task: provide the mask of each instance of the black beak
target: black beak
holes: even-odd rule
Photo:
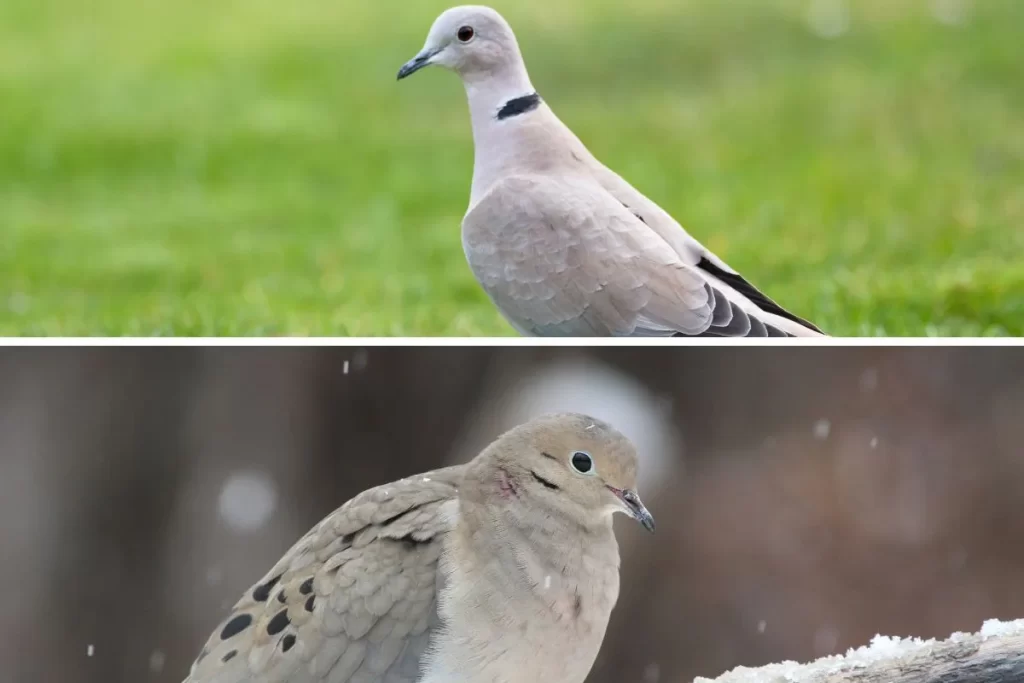
[[[397,80],[401,80],[409,76],[419,70],[429,65],[432,58],[441,51],[435,48],[434,50],[424,51],[420,53],[415,57],[403,65],[398,72],[397,76]]]
[[[653,517],[644,505],[635,491],[631,490],[622,490],[608,485],[609,489],[624,503],[628,513],[644,527],[649,532],[654,532],[655,528],[655,522]]]

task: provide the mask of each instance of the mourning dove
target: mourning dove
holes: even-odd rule
[[[362,492],[316,525],[243,597],[208,640],[185,683],[535,683],[540,680],[582,683],[596,658],[619,588],[619,556],[611,521],[614,512],[625,512],[653,532],[655,522],[634,491],[638,463],[633,445],[610,425],[580,414],[558,414],[539,418],[506,432],[469,463],[414,476]]]
[[[487,7],[465,6],[446,10],[433,24],[422,50],[399,70],[399,80],[429,65],[439,65],[460,74],[468,96],[475,150],[470,204],[462,225],[463,245],[471,270],[500,311],[522,335],[544,336],[821,336],[819,328],[781,308],[687,233],[670,215],[598,161],[542,100],[531,83],[512,29],[496,11]]]

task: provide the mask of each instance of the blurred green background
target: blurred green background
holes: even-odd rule
[[[0,333],[51,335],[512,335],[464,263],[459,233],[471,176],[472,144],[464,96],[456,76],[433,69],[396,84],[395,70],[421,47],[430,23],[450,3],[433,1],[191,0],[2,0],[0,9]],[[596,155],[673,214],[691,232],[776,300],[835,335],[1024,335],[1024,2],[1017,0],[785,0],[679,1],[503,0],[493,3],[514,24],[538,90]]]

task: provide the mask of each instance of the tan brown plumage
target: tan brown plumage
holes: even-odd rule
[[[557,676],[563,683],[581,683],[593,662],[618,593],[618,554],[610,522],[613,511],[626,511],[653,529],[651,518],[635,495],[636,459],[631,443],[608,425],[587,416],[567,414],[539,418],[504,434],[470,463],[421,474],[365,491],[342,506],[309,531],[242,597],[209,638],[185,683],[401,683],[441,681],[528,683],[541,672]],[[592,468],[581,473],[581,462]],[[531,662],[520,661],[529,651]]]

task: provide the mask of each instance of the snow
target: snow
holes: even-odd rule
[[[901,659],[933,648],[941,642],[934,639],[904,638],[876,635],[869,645],[847,650],[846,655],[831,655],[807,664],[788,661],[757,668],[738,667],[715,679],[697,677],[693,683],[796,683],[855,669],[862,669],[881,661]],[[984,640],[994,637],[1024,636],[1024,619],[1007,622],[992,619],[984,622],[978,635]],[[970,638],[974,635],[958,632],[949,637],[950,642],[958,643]]]
[[[806,664],[789,661],[758,668],[739,667],[716,679],[698,678],[693,683],[747,683],[772,683],[795,682],[808,679],[814,676],[832,675],[846,670],[864,668],[878,661],[902,657],[912,654],[935,644],[934,640],[924,641],[915,638],[903,639],[876,635],[872,640],[870,645],[848,650],[845,655],[830,655]]]
[[[1024,635],[1024,619],[1020,619],[1013,621],[1005,622],[995,619],[985,620],[982,626],[980,633],[983,641],[993,637],[998,637],[1017,636]]]
[[[821,440],[827,440],[831,430],[831,422],[826,419],[820,419],[814,424],[813,433],[816,439]]]
[[[86,652],[88,657],[92,657],[93,656],[95,651],[94,646],[93,644],[88,644],[87,646],[87,650]]]

